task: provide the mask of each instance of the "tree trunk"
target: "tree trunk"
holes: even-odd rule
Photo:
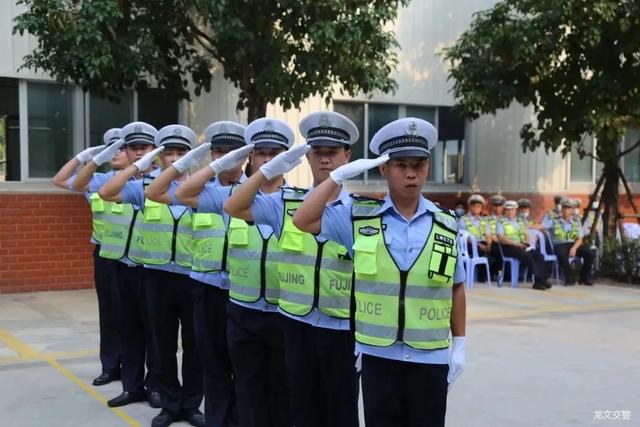
[[[248,99],[248,123],[250,123],[256,119],[261,118],[266,116],[267,103],[266,99],[256,94],[249,94]]]
[[[603,232],[605,237],[610,236],[615,236],[616,230],[618,211],[619,187],[619,170],[617,162],[612,162],[608,163],[605,163],[603,173],[605,177],[603,193],[602,194],[602,203],[604,204],[603,219]]]

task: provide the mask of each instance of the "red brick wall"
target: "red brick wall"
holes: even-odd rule
[[[21,292],[87,288],[93,286],[91,253],[94,246],[90,243],[91,226],[90,210],[85,198],[81,195],[67,194],[36,194],[4,193],[0,196],[0,293]]]

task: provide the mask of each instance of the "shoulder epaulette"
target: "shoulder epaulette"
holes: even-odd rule
[[[352,218],[356,219],[359,218],[369,218],[379,216],[379,209],[383,202],[382,200],[378,199],[361,196],[349,195],[353,200],[352,206],[351,208]]]
[[[154,181],[155,177],[154,177],[150,175],[144,175],[142,179],[143,181],[143,187],[147,187],[149,185]]]
[[[299,201],[303,200],[305,196],[309,189],[304,189],[296,187],[282,187],[281,192],[282,190],[282,199],[286,201]]]
[[[454,212],[449,209],[441,209],[442,210],[434,212],[434,221],[441,226],[450,230],[454,232],[458,232],[458,222]]]

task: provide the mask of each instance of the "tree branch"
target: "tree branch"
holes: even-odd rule
[[[197,27],[193,22],[192,26],[197,39],[200,45],[218,61],[221,63],[223,63],[222,59],[214,48],[215,44],[215,40],[213,39],[204,32]]]
[[[640,137],[630,148],[619,153],[619,157],[621,157],[629,153],[639,146],[640,146]]]

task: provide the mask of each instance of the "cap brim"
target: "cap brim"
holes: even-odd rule
[[[128,141],[126,141],[124,145],[128,146],[135,145],[151,145],[155,146],[155,143],[143,138],[138,139],[136,138],[137,139],[132,139]]]
[[[318,139],[309,141],[306,143],[312,147],[350,147],[350,146],[349,142],[345,141],[340,142],[340,141],[333,140],[327,139]]]
[[[179,142],[171,141],[169,142],[164,142],[164,143],[160,145],[167,148],[175,148],[191,150],[191,146],[183,142]]]
[[[414,150],[408,149],[410,150],[404,150],[392,152],[389,153],[389,158],[393,159],[395,158],[416,157],[421,158],[425,158],[429,159],[430,155],[429,153],[423,150]]]
[[[253,142],[253,143],[255,147],[253,148],[279,148],[287,150],[289,148],[288,146],[278,142],[272,141],[256,141],[258,142]]]
[[[220,142],[218,143],[212,143],[210,148],[212,149],[219,148],[234,148],[232,149],[240,148],[246,145],[245,143],[229,142]]]

